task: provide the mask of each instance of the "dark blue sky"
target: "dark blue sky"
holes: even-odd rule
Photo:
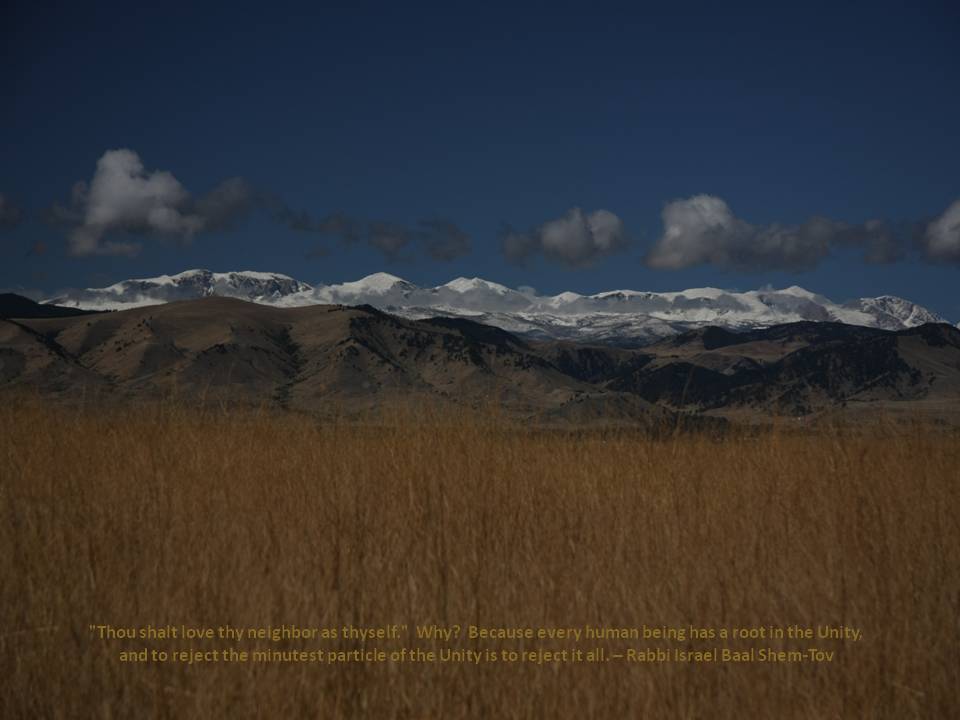
[[[960,318],[960,254],[925,252],[912,242],[960,196],[960,5],[949,3],[710,4],[466,4],[222,5],[49,4],[13,2],[0,11],[2,114],[0,118],[0,193],[23,210],[24,221],[3,231],[0,286],[52,290],[193,268],[274,270],[311,282],[340,282],[383,269],[424,285],[472,275],[547,292],[629,288],[663,290],[706,285],[741,289],[798,284],[837,299],[890,293],[916,300],[956,321]],[[92,180],[101,155],[117,147],[136,151],[148,171],[169,171],[190,195],[177,209],[189,216],[193,203],[228,178],[242,176],[259,198],[227,229],[208,222],[190,239],[133,224],[101,228],[97,237],[141,243],[139,255],[77,254],[67,239],[90,217],[91,200],[81,201],[66,226],[41,219],[51,204],[68,205],[73,183]],[[813,215],[852,225],[883,218],[908,242],[896,262],[865,263],[863,245],[837,242],[808,262],[780,262],[749,247],[778,235],[766,226],[799,227]],[[732,243],[737,262],[719,261],[711,250],[672,269],[643,262],[665,230],[661,214],[667,203],[703,194],[720,198],[745,225],[722,236],[701,233],[690,242]],[[523,266],[506,261],[499,232],[506,222],[536,243],[547,235],[536,228],[576,208],[611,211],[623,222],[614,251],[566,263],[554,253],[532,250]],[[277,204],[320,219],[341,211],[362,224],[380,220],[412,229],[398,259],[389,260],[370,240],[348,243],[278,221]],[[472,238],[472,251],[449,262],[430,258],[413,232],[424,218],[449,219]]]

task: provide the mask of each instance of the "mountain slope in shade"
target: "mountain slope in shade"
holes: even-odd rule
[[[960,424],[960,329],[941,323],[895,331],[831,322],[808,321],[738,332],[714,326],[688,331],[637,350],[554,341],[533,341],[462,318],[403,319],[368,306],[317,305],[295,308],[280,308],[216,297],[79,317],[0,320],[0,390],[26,389],[55,397],[136,400],[176,396],[188,402],[263,403],[310,412],[351,414],[395,405],[494,406],[512,417],[553,422],[656,422],[688,417],[739,419],[752,422],[776,417],[808,417],[839,412],[869,417],[908,411]]]
[[[564,419],[575,403],[578,414],[591,407],[597,419],[649,422],[673,415],[635,395],[590,385],[557,369],[526,342],[503,331],[460,319],[403,320],[369,307],[320,306],[277,308],[226,298],[207,298],[74,318],[0,324],[0,357],[5,389],[28,387],[56,396],[127,400],[177,396],[189,402],[270,404],[301,411],[348,414],[393,406],[425,405],[479,408],[494,404],[513,416]]]
[[[722,414],[731,418],[754,416],[805,416],[830,410],[867,415],[911,410],[955,419],[960,411],[960,331],[947,324],[931,324],[895,331],[830,323],[803,322],[739,333],[713,328],[690,332],[644,348],[651,360],[635,372],[620,374],[605,386],[635,392],[643,398],[669,408],[691,412]]]
[[[90,314],[95,311],[82,310],[77,308],[63,307],[52,304],[42,304],[23,296],[12,293],[0,293],[0,318],[42,318],[65,317]]]
[[[547,354],[553,363],[578,377],[610,389],[635,393],[656,405],[682,412],[752,422],[778,417],[806,418],[826,415],[871,422],[903,415],[960,424],[960,330],[947,324],[931,324],[895,331],[833,323],[801,322],[750,331],[733,332],[716,326],[691,331],[635,351],[618,351],[556,343]]]
[[[283,275],[268,273],[214,273],[197,269],[173,276],[127,281],[105,288],[71,292],[48,302],[92,309],[116,309],[211,296],[236,297],[282,308],[326,304],[358,305],[367,304],[413,320],[434,317],[464,317],[534,339],[558,339],[637,347],[699,327],[716,326],[738,329],[750,329],[802,321],[835,322],[894,330],[945,320],[911,301],[889,296],[864,298],[841,304],[796,286],[778,290],[734,292],[710,287],[665,293],[618,290],[585,295],[569,292],[547,297],[517,290],[478,278],[459,278],[437,287],[423,288],[389,273],[377,273],[353,282],[313,287]]]

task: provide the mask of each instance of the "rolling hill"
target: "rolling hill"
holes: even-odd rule
[[[715,417],[751,421],[780,417],[815,417],[826,413],[921,412],[951,419],[960,407],[960,330],[945,324],[931,324],[895,331],[829,322],[801,322],[739,332],[713,326],[689,331],[637,350],[557,341],[535,341],[462,318],[438,317],[414,320],[391,315],[371,306],[317,305],[281,308],[229,298],[212,297],[92,315],[0,320],[0,381],[4,390],[36,390],[48,397],[116,402],[177,396],[190,402],[261,404],[314,413],[355,414],[392,406],[491,407],[515,417],[552,422],[650,422],[679,417]]]

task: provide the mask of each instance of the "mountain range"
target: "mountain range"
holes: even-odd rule
[[[393,406],[491,407],[522,421],[568,424],[763,421],[774,417],[815,418],[838,413],[860,420],[903,413],[960,424],[960,329],[943,323],[893,330],[827,321],[802,321],[737,332],[716,325],[688,330],[637,349],[520,337],[498,328],[457,317],[405,318],[368,306],[332,304],[280,307],[212,295],[205,298],[82,315],[40,317],[22,300],[10,305],[23,314],[0,319],[0,392],[33,392],[67,401],[133,401],[177,397],[192,403],[259,404],[323,415],[355,415]]]
[[[831,322],[888,330],[901,330],[946,320],[912,301],[890,295],[839,303],[799,287],[738,292],[709,288],[660,293],[631,290],[615,290],[586,295],[568,292],[548,297],[477,278],[459,278],[435,287],[421,287],[388,273],[375,273],[357,281],[338,284],[313,286],[282,274],[250,271],[217,273],[206,270],[190,270],[174,275],[126,280],[106,287],[69,291],[43,301],[47,304],[90,310],[126,309],[208,297],[229,297],[284,308],[318,305],[368,305],[411,320],[438,317],[464,318],[509,331],[519,337],[541,340],[567,340],[632,348],[640,347],[695,329],[711,326],[737,330],[749,330],[802,321]]]

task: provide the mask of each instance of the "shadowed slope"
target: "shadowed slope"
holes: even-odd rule
[[[403,319],[368,306],[319,305],[281,309],[229,298],[213,297],[80,317],[0,321],[0,380],[6,388],[33,388],[44,394],[122,399],[178,396],[193,402],[272,404],[301,411],[352,414],[395,405],[497,406],[516,417],[571,422],[661,420],[678,411],[749,419],[883,409],[934,411],[938,417],[960,416],[960,330],[947,325],[927,325],[895,332],[836,323],[804,322],[738,333],[719,328],[701,328],[638,350],[525,340],[499,329],[461,318]]]

